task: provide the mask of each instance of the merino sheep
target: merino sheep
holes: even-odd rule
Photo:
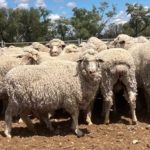
[[[0,93],[1,99],[3,103],[4,107],[3,105],[2,115],[4,113],[8,102],[8,97],[4,90],[3,91],[4,84],[3,80],[7,72],[12,69],[12,68],[17,66],[20,65],[38,64],[40,63],[40,59],[38,54],[37,51],[25,51],[24,54],[23,54],[16,56],[6,56],[4,55],[0,56],[0,61],[1,59],[0,64]]]
[[[113,104],[113,89],[116,84],[120,82],[121,83],[125,86],[125,90],[128,96],[128,98],[127,99],[130,106],[132,115],[132,119],[133,123],[136,123],[137,122],[136,113],[135,115],[136,101],[137,87],[136,83],[135,74],[135,67],[133,59],[129,52],[121,48],[113,48],[108,51],[109,50],[105,50],[99,53],[98,53],[96,57],[99,59],[102,59],[104,62],[100,72],[102,75],[100,86],[101,91],[104,98],[105,121],[104,121],[107,125],[109,122],[109,116],[110,110]]]
[[[59,39],[54,39],[50,41],[45,45],[50,48],[50,52],[49,50],[51,56],[58,56],[63,50],[65,46],[65,45],[64,41],[63,41]]]
[[[20,54],[23,54],[23,49],[19,47],[11,46],[9,47],[3,48],[3,55],[16,56]]]
[[[9,71],[5,77],[5,83],[7,92],[9,96],[9,103],[5,115],[5,124],[6,122],[5,134],[7,137],[11,137],[11,131],[12,117],[19,114],[26,123],[30,129],[33,129],[33,124],[32,126],[31,120],[27,119],[28,113],[33,112],[37,112],[42,116],[47,116],[47,112],[52,114],[56,109],[63,108],[70,113],[73,120],[73,128],[75,132],[78,136],[82,136],[84,134],[80,130],[78,126],[78,120],[79,110],[82,109],[89,111],[88,107],[90,106],[91,102],[93,102],[96,92],[99,86],[99,81],[101,77],[98,71],[98,62],[95,60],[94,53],[89,53],[89,52],[81,56],[79,62],[57,61],[51,62],[47,65],[27,66],[23,66],[14,68],[10,71]]]
[[[42,44],[38,42],[33,42],[32,45],[33,48],[39,51],[44,52],[49,52],[49,48]]]
[[[150,42],[145,42],[147,43],[137,44],[133,46],[128,50],[131,54],[134,60],[134,61],[136,68],[136,73],[137,85],[139,89],[143,90],[143,92],[144,92],[147,105],[147,111],[149,115],[150,113],[150,99],[149,101],[150,97],[150,74],[149,70],[150,66]]]
[[[108,47],[109,48],[116,47],[117,48],[121,47],[120,48],[128,49],[127,50],[132,47],[135,43],[144,43],[149,41],[149,40],[142,36],[140,36],[136,38],[134,38],[125,34],[120,34],[111,42],[110,43]]]
[[[78,46],[77,46],[74,44],[69,44],[65,46],[64,51],[66,53],[79,52]]]
[[[97,51],[99,52],[103,50],[106,50],[107,49],[107,45],[102,41],[99,39],[95,37],[92,37],[88,39],[87,43],[93,43],[91,44],[95,45]]]

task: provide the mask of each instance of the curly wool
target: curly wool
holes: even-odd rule
[[[139,88],[143,90],[144,90],[144,92],[147,104],[147,111],[150,112],[150,102],[149,97],[150,99],[150,70],[149,72],[150,64],[150,42],[146,42],[148,43],[137,44],[133,46],[128,50],[131,54],[134,60],[136,68],[136,75],[138,87]]]
[[[37,110],[45,111],[49,112],[59,108],[63,107],[67,109],[73,109],[75,105],[75,110],[78,104],[81,109],[87,108],[87,106],[94,97],[98,88],[98,82],[86,80],[81,76],[81,71],[77,76],[77,64],[72,62],[64,62],[62,63],[53,61],[55,62],[49,64],[49,66],[44,65],[34,66],[23,66],[14,68],[7,74],[5,79],[6,81],[6,87],[11,101],[15,101],[14,108],[17,108],[14,113],[18,113],[17,110],[20,112],[29,110],[30,111],[34,109]]]
[[[113,81],[114,79],[112,79],[113,77],[117,79],[114,80],[117,80],[114,82],[117,82],[118,78],[113,75],[116,75],[112,73],[114,73],[113,71],[115,66],[116,67],[118,65],[122,65],[127,66],[128,70],[127,69],[128,73],[128,81],[129,79],[134,90],[135,93],[136,91],[136,81],[131,79],[134,79],[135,75],[135,68],[134,61],[132,57],[129,52],[128,52],[125,50],[121,48],[113,48],[109,50],[105,50],[99,53],[98,53],[97,57],[103,59],[105,63],[103,65],[102,69],[103,69],[105,70],[101,73],[105,75],[102,75],[102,78],[107,81],[106,79],[111,78]],[[106,88],[108,87],[104,87],[102,88]]]
[[[33,42],[32,45],[33,48],[39,51],[44,52],[49,52],[49,48],[42,44],[38,42]]]
[[[113,48],[109,50],[105,50],[97,54],[97,58],[101,59],[104,61],[103,65],[101,69],[102,75],[101,83],[100,84],[100,88],[104,97],[104,101],[110,101],[111,105],[113,104],[113,100],[112,102],[113,96],[113,89],[115,84],[121,81],[125,85],[127,90],[128,90],[128,95],[131,91],[133,94],[134,95],[136,95],[137,91],[137,86],[135,76],[135,67],[133,59],[129,52],[121,48]],[[121,78],[117,73],[117,72],[121,72]],[[107,110],[107,108],[102,108],[105,110]],[[105,121],[107,122],[108,120],[106,119]]]
[[[93,43],[91,44],[95,45],[97,51],[99,52],[103,50],[106,50],[107,49],[107,45],[101,40],[95,37],[92,37],[88,39],[87,43]]]
[[[36,66],[23,66],[14,68],[10,71],[9,71],[5,77],[5,87],[7,92],[9,96],[9,103],[5,114],[6,128],[5,133],[7,137],[11,137],[10,133],[11,129],[11,124],[12,116],[20,114],[22,117],[23,113],[26,116],[31,112],[40,116],[44,116],[48,113],[52,114],[56,109],[63,108],[70,113],[74,121],[75,134],[82,136],[82,132],[78,129],[78,115],[80,109],[87,110],[89,114],[89,108],[94,100],[97,90],[99,86],[99,81],[101,77],[98,71],[98,64],[94,57],[90,53],[86,53],[78,63],[74,62],[66,61],[50,61],[49,64],[43,64]]]
[[[149,41],[146,37],[140,36],[136,38],[130,36],[125,34],[120,34],[111,42],[110,43],[108,47],[111,48],[113,47],[120,48],[118,47],[123,48],[127,50],[131,48],[131,47],[137,43],[144,43]]]
[[[38,53],[36,51],[32,51],[32,52],[28,50],[29,51],[23,51],[25,52],[20,54],[22,55],[11,56],[13,55],[6,55],[8,56],[4,55],[0,56],[0,61],[1,59],[0,64],[0,94],[1,98],[0,100],[2,100],[4,105],[7,105],[8,99],[7,95],[4,89],[4,81],[3,81],[5,76],[8,71],[15,67],[20,65],[37,64],[41,61],[40,60]],[[4,113],[5,109],[6,106],[4,106],[2,113]]]

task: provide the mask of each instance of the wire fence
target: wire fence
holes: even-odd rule
[[[0,43],[0,47],[8,47],[12,45],[15,46],[21,47],[29,45],[30,45],[34,42],[12,42],[10,43],[2,41]],[[64,41],[66,44],[73,43],[77,45],[78,45],[82,42],[87,42],[87,40],[79,39],[75,40],[68,40]],[[39,43],[44,44],[48,43],[50,41],[39,41]],[[105,42],[107,42],[112,40],[114,39],[100,39],[103,40]]]
[[[0,47],[8,47],[12,45],[14,46],[21,47],[29,45],[30,45],[34,42],[16,42],[10,43],[2,41],[0,43]],[[82,42],[87,42],[87,40],[82,39],[78,39],[76,40],[68,40],[64,41],[66,44],[73,43],[77,45],[78,45]],[[111,41],[114,39],[112,38],[104,38],[100,40],[104,41],[106,43]],[[41,41],[38,43],[45,44],[49,42],[50,41]],[[146,37],[146,38],[150,40],[150,37]]]

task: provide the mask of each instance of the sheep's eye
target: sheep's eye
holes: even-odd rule
[[[125,41],[121,41],[118,43],[122,44],[125,44]]]

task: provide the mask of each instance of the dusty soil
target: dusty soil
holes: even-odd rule
[[[12,135],[12,139],[9,139],[4,136],[4,120],[5,119],[1,118],[0,125],[0,150],[15,150],[19,149],[24,150],[46,150],[44,149],[53,150],[111,150],[143,150],[150,149],[150,119],[144,110],[147,108],[144,108],[137,110],[138,124],[136,125],[131,125],[131,115],[129,109],[129,105],[124,101],[118,101],[117,106],[118,113],[117,115],[111,112],[110,119],[110,125],[103,125],[103,119],[100,115],[102,106],[101,101],[96,101],[92,117],[93,125],[89,126],[85,124],[82,111],[79,118],[80,128],[86,134],[82,137],[78,138],[71,129],[71,119],[68,119],[69,116],[66,113],[60,116],[61,112],[56,113],[55,118],[58,118],[59,122],[54,122],[53,120],[53,125],[55,129],[55,133],[51,133],[44,125],[39,123],[38,119],[32,119],[32,121],[38,134],[34,134],[29,131],[24,123],[13,122]]]
[[[99,118],[93,119],[94,124],[88,127],[81,119],[80,123],[80,127],[85,134],[83,137],[78,138],[73,132],[70,128],[71,124],[71,119],[62,119],[58,122],[53,122],[53,126],[55,127],[55,133],[50,133],[44,125],[40,124],[36,118],[32,120],[35,126],[37,133],[36,135],[27,130],[26,124],[22,123],[14,122],[13,125],[12,135],[13,135],[12,139],[9,139],[4,136],[4,122],[2,119],[0,122],[0,149],[2,150],[6,149],[11,150],[21,149],[24,150],[28,149],[36,150],[40,149],[41,150],[45,149],[54,150],[60,149],[65,150],[80,150],[84,149],[89,150],[124,150],[128,149],[133,150],[141,150],[150,149],[150,126],[147,121],[148,119],[143,115],[138,117],[139,121],[137,125],[130,125],[131,120],[129,116],[124,117],[123,115],[121,118],[111,115],[111,123],[108,125],[104,125],[102,119]]]

